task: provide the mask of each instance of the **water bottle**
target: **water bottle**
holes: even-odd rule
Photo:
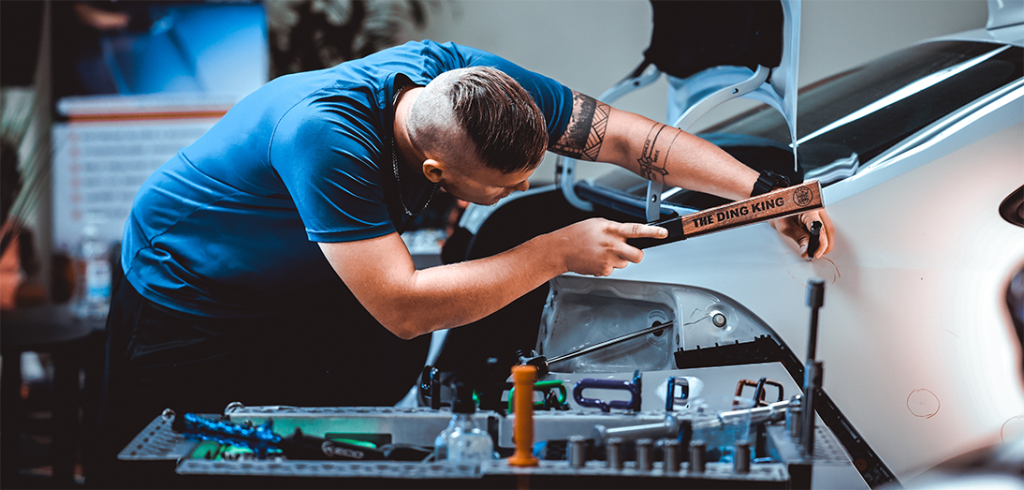
[[[72,304],[72,311],[77,317],[85,319],[105,319],[108,313],[111,293],[111,270],[109,258],[109,244],[101,239],[98,225],[94,223],[87,223],[83,230],[83,234],[76,254],[77,272],[75,292]]]
[[[446,461],[476,463],[494,459],[493,440],[488,433],[477,426],[473,416],[476,408],[471,388],[460,383],[456,388],[456,399],[453,405],[453,416],[447,428],[438,435],[435,441],[435,449],[434,453],[435,461]]]

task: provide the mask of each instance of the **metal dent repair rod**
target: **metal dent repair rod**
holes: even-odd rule
[[[822,386],[822,362],[815,361],[818,325],[819,309],[824,305],[824,281],[816,278],[809,283],[807,291],[807,305],[811,308],[807,358],[805,370],[801,442],[804,452],[804,456],[809,459],[813,457],[814,441],[816,391]]]
[[[653,326],[604,341],[582,349],[558,356],[553,357],[546,363],[549,365],[577,357],[618,344],[631,339],[639,337],[674,326],[672,321],[664,323],[656,322]]]
[[[549,366],[555,363],[564,361],[615,345],[626,341],[668,328],[673,327],[674,323],[671,321],[665,323],[661,323],[656,321],[653,326],[617,337],[574,351],[561,355],[553,357],[549,360],[544,356],[531,351],[529,356],[520,354],[519,359],[520,364],[533,366],[537,368],[537,378],[542,378],[547,375]]]

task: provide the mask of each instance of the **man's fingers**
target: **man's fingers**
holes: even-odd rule
[[[810,241],[810,234],[800,234],[796,239],[797,244],[800,252],[801,257],[806,258],[809,256],[807,254]]]
[[[807,228],[803,224],[806,215],[801,215],[797,217],[789,217],[773,220],[772,224],[779,233],[796,243],[801,257],[807,258],[807,250],[810,239],[809,224]],[[822,248],[820,244],[818,249]],[[813,218],[810,222],[814,222]]]
[[[637,223],[619,223],[619,234],[626,238],[664,238],[668,236],[668,232],[665,228]]]
[[[822,243],[822,247],[824,250],[821,255],[823,256],[831,252],[836,242],[835,236],[836,232],[834,225],[826,210],[823,209],[818,213],[824,223],[825,239]]]
[[[831,247],[831,242],[825,234],[823,233],[820,239],[820,244],[818,249],[815,254],[814,258],[821,258],[830,251]]]
[[[622,243],[615,249],[618,255],[623,261],[621,267],[615,266],[618,268],[624,268],[627,264],[627,262],[638,263],[642,260],[644,253],[643,251],[626,243]]]
[[[665,228],[638,223],[619,223],[618,234],[627,239],[644,237],[655,238],[664,238],[668,236],[668,232]],[[639,263],[642,259],[644,255],[643,251],[637,248],[623,242],[617,246],[615,250],[618,255],[623,261],[621,265],[616,265],[615,268],[624,268],[628,262]]]
[[[790,238],[795,242],[799,243],[799,235],[803,229],[798,222],[790,217],[784,217],[772,221],[772,224],[776,231],[785,236]]]

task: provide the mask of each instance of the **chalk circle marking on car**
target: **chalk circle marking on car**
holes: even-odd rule
[[[1024,436],[1024,415],[1017,415],[1010,418],[1002,424],[1000,431],[1000,436],[1002,441],[1005,442],[1008,440],[1014,440]]]
[[[808,287],[811,278],[824,278],[830,272],[832,276],[832,280],[827,284],[835,284],[842,276],[838,266],[833,260],[827,257],[823,257],[810,262],[801,259],[800,264],[801,268],[794,274],[793,270],[786,269],[790,277],[804,288]],[[793,255],[793,252],[786,252],[779,257],[784,257],[789,255]],[[831,268],[824,266],[826,262],[831,265]]]
[[[932,391],[922,388],[911,392],[907,400],[907,407],[915,417],[929,419],[937,414],[941,406],[939,399]]]

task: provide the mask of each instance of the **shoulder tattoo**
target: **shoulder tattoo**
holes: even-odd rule
[[[596,161],[605,137],[610,110],[610,106],[586,95],[573,91],[573,108],[569,123],[562,137],[549,147],[551,151],[573,158],[581,160]]]

